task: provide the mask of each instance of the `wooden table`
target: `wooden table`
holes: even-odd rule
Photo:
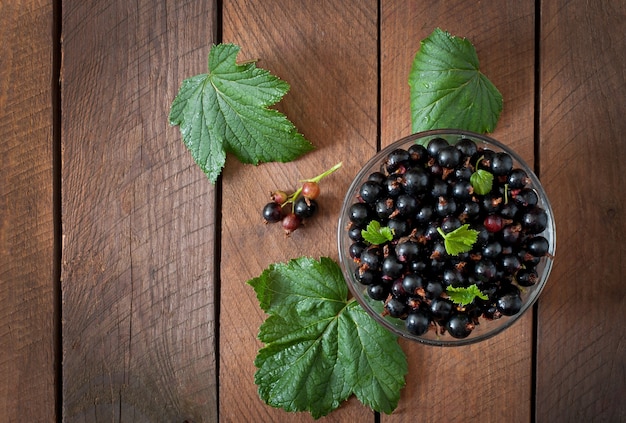
[[[270,264],[305,255],[337,257],[335,231],[342,197],[355,173],[378,149],[410,133],[408,73],[420,41],[437,26],[470,39],[477,49],[482,70],[504,94],[504,111],[493,135],[518,151],[536,169],[550,197],[556,216],[558,235],[557,257],[549,283],[535,309],[503,334],[477,345],[442,349],[401,341],[409,360],[409,372],[398,408],[392,415],[377,415],[353,398],[322,421],[361,422],[626,422],[626,240],[624,164],[626,157],[626,3],[620,0],[590,2],[581,0],[473,2],[453,1],[177,1],[13,0],[0,3],[0,192],[0,421],[243,422],[312,421],[308,414],[290,414],[261,403],[253,379],[258,329],[265,316],[247,282]],[[289,164],[242,165],[230,156],[220,180],[213,186],[196,165],[166,116],[182,79],[206,71],[208,48],[219,41],[241,45],[240,60],[253,59],[292,86],[279,107],[317,149]],[[289,238],[261,223],[260,210],[272,188],[292,189],[299,179],[314,176],[342,159],[344,166],[324,192],[320,216]]]

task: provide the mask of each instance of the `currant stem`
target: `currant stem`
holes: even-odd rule
[[[310,179],[301,180],[301,182],[313,182],[317,183],[322,179],[327,176],[328,176],[337,170],[342,166],[342,162],[340,162],[335,165],[326,171]]]
[[[324,177],[328,176],[337,170],[342,166],[342,162],[340,162],[335,165],[329,169],[322,173],[312,178],[308,179],[300,180],[300,182],[313,182],[317,183],[321,181]],[[300,187],[291,195],[287,199],[284,204],[292,203],[292,210],[293,212],[294,203],[302,191],[302,187]]]

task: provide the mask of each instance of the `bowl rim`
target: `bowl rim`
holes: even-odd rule
[[[337,232],[337,240],[339,263],[344,278],[351,294],[366,312],[385,328],[400,337],[423,344],[435,346],[459,346],[473,344],[493,337],[501,333],[520,319],[537,301],[546,284],[552,268],[556,251],[556,228],[553,210],[545,190],[535,172],[517,152],[499,141],[487,135],[465,130],[453,129],[434,129],[414,133],[396,140],[375,153],[361,168],[356,174],[345,193],[338,221]],[[358,188],[369,174],[375,171],[374,166],[380,165],[382,158],[395,149],[415,140],[438,136],[466,137],[487,145],[491,144],[496,148],[509,153],[518,167],[522,167],[527,173],[531,181],[530,186],[537,191],[541,207],[546,210],[548,217],[548,224],[545,230],[539,234],[546,237],[549,241],[549,256],[543,257],[541,261],[542,265],[540,279],[533,287],[524,288],[531,292],[526,295],[522,307],[518,313],[512,316],[503,316],[495,321],[497,326],[479,334],[462,339],[454,338],[448,335],[444,337],[428,338],[411,334],[400,329],[387,320],[396,318],[385,318],[377,311],[373,307],[368,301],[381,305],[382,301],[371,300],[360,294],[357,288],[362,285],[354,279],[354,274],[349,267],[355,264],[346,252],[350,244],[345,226],[349,223],[346,212],[354,202]],[[428,330],[427,334],[431,334],[432,330]]]

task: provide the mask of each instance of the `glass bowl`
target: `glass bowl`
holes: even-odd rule
[[[552,210],[544,189],[530,167],[510,148],[487,136],[461,130],[432,130],[407,136],[386,147],[369,160],[355,177],[346,194],[339,217],[338,232],[339,263],[352,295],[375,320],[397,335],[426,344],[441,346],[465,345],[492,337],[513,324],[535,303],[546,283],[552,266],[555,250],[555,224]],[[445,245],[443,236],[466,224],[478,238],[461,252],[442,250]],[[490,191],[480,196],[481,184],[472,178],[485,177],[486,172],[494,176]],[[459,154],[452,152],[430,153],[445,145],[452,145],[461,152],[460,164],[453,168]],[[376,221],[381,229],[372,228],[379,240],[363,235],[372,221]],[[458,300],[465,293],[470,293],[470,300]],[[520,176],[527,175],[520,188]],[[473,154],[471,144],[476,146],[477,152]],[[477,203],[481,209],[475,216]]]

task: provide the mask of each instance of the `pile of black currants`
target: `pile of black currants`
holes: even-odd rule
[[[319,207],[317,201],[321,191],[319,183],[324,178],[337,170],[341,167],[342,163],[339,163],[321,174],[311,179],[302,180],[302,186],[290,195],[281,190],[274,191],[270,193],[271,201],[264,206],[262,210],[262,216],[265,223],[275,223],[280,222],[285,234],[288,236],[302,225],[306,219],[313,217],[317,212]]]
[[[423,145],[418,143],[391,151],[384,160],[379,171],[375,171],[360,185],[356,199],[348,210],[349,255],[356,264],[355,276],[370,298],[384,302],[383,314],[403,320],[408,333],[420,336],[431,330],[439,336],[447,333],[454,338],[467,338],[482,318],[491,320],[518,314],[523,306],[522,291],[537,283],[539,278],[537,267],[543,257],[549,255],[549,241],[542,234],[549,224],[547,211],[541,207],[538,194],[525,170],[515,166],[510,154],[480,146],[467,137],[452,144],[440,137],[435,137]],[[366,237],[369,225],[375,221],[378,227],[386,228],[389,235],[383,242],[373,243]],[[472,240],[465,240],[465,248],[452,248],[454,242],[445,239],[465,230]],[[459,291],[464,301],[459,301]]]

